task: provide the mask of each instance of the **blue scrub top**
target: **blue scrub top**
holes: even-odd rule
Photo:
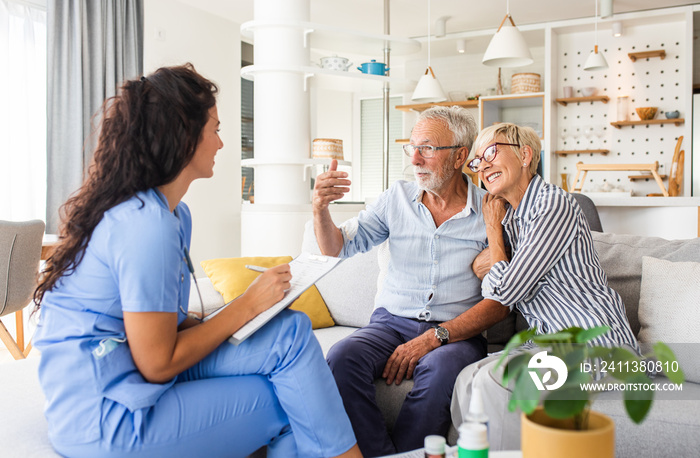
[[[108,210],[94,231],[83,256],[75,271],[61,278],[53,289],[45,294],[42,303],[40,320],[33,342],[42,354],[39,370],[39,378],[47,399],[46,414],[49,424],[49,435],[56,443],[77,443],[94,441],[109,433],[103,430],[100,423],[103,404],[114,409],[114,403],[102,403],[104,399],[113,401],[133,413],[136,420],[140,419],[142,409],[152,406],[174,382],[155,384],[147,382],[137,370],[126,341],[123,312],[163,312],[178,313],[178,324],[184,320],[189,296],[190,278],[183,251],[189,246],[191,235],[191,216],[187,205],[180,202],[174,212],[170,212],[164,196],[156,189],[150,189]]]

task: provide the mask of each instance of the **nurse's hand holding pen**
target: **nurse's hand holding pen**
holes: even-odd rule
[[[263,312],[282,299],[286,290],[290,289],[290,281],[292,277],[289,264],[285,263],[277,266],[266,269],[256,278],[246,290],[243,295],[251,300],[248,301],[256,314]]]

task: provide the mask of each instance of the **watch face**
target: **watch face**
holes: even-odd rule
[[[438,340],[443,344],[447,343],[449,339],[449,334],[448,330],[442,327],[439,326],[435,328],[435,334]]]

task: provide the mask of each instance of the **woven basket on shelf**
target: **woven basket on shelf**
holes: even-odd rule
[[[535,73],[517,73],[512,75],[511,84],[511,94],[536,92],[540,92],[540,75]]]
[[[315,138],[312,143],[313,148],[312,151],[312,158],[320,159],[321,158],[328,158],[332,159],[343,160],[343,142],[341,139],[321,138]]]

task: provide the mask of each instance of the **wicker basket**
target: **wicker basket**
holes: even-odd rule
[[[313,140],[312,158],[328,158],[332,159],[343,160],[343,142],[341,139],[319,138]]]
[[[536,92],[540,92],[540,75],[535,73],[517,73],[512,75],[511,84],[511,94]]]

